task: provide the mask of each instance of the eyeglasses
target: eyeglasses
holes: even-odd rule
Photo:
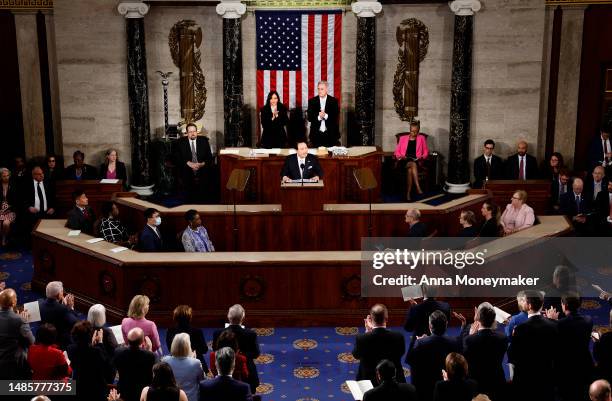
[[[492,147],[486,146],[485,149],[490,150],[494,150],[494,147]]]
[[[516,197],[514,196],[510,199],[517,200],[522,200],[518,197]]]

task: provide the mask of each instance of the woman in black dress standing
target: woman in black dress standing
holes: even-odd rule
[[[261,110],[261,121],[263,129],[260,142],[260,146],[263,148],[282,148],[286,146],[287,141],[286,126],[288,121],[287,108],[280,101],[280,97],[276,91],[271,91],[268,95],[266,103]]]

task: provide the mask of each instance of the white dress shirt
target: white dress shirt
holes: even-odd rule
[[[607,154],[604,152],[607,148],[608,152],[612,152],[612,148],[610,146],[610,140],[608,139],[604,139],[600,137],[601,139],[603,155],[602,160],[602,164],[604,167],[612,164],[612,161],[609,160],[606,164],[606,160]]]
[[[325,121],[328,117],[327,112],[323,118],[319,116],[318,115],[318,120],[321,121],[319,131],[324,132],[326,131],[326,128]],[[327,95],[324,97],[319,97],[320,103],[320,110],[325,110]]]
[[[602,184],[603,180],[602,180],[598,182],[594,181],[593,186],[594,184],[593,196],[593,200],[595,200],[599,192],[601,192],[602,188]]]
[[[34,190],[34,208],[35,208],[41,212],[45,212],[48,208],[48,204],[46,196],[46,190],[43,182],[41,180],[40,184],[42,192],[44,204],[45,206],[45,210],[41,210],[41,204],[38,193],[38,185],[39,181],[33,180]]]
[[[303,179],[303,174],[305,171],[305,167],[303,170],[301,167],[302,164],[306,165],[306,158],[301,158],[298,156],[297,158],[298,168],[300,172],[300,175]]]

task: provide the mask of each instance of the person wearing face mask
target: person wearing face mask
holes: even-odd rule
[[[158,252],[163,251],[164,245],[161,233],[159,227],[162,221],[162,220],[158,210],[151,208],[145,209],[144,215],[146,223],[139,237],[139,250],[143,252]]]

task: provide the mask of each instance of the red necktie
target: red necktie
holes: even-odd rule
[[[524,157],[520,157],[519,172],[519,179],[521,180],[525,180],[524,167]]]
[[[86,219],[89,219],[89,214],[86,208],[84,209],[83,210],[83,214]]]

